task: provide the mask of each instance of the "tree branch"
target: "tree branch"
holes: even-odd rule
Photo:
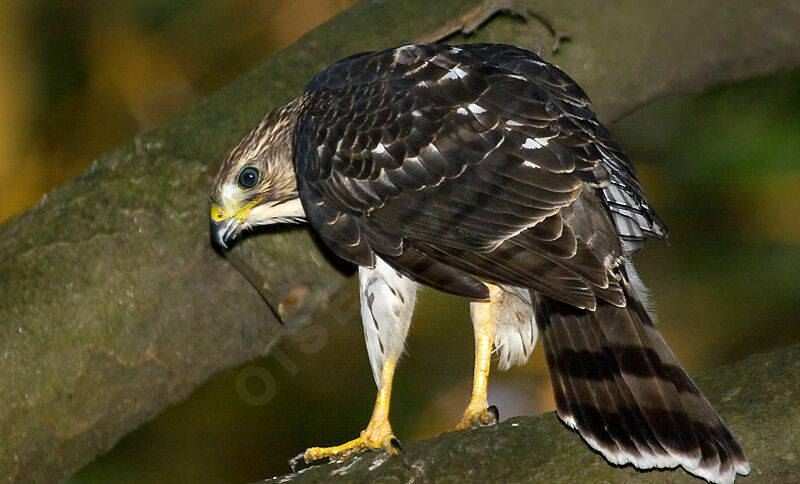
[[[214,372],[268,352],[283,331],[265,323],[274,318],[257,293],[241,275],[210,249],[207,233],[207,195],[214,163],[269,110],[296,96],[314,73],[347,54],[395,45],[430,34],[478,5],[477,1],[394,0],[381,2],[365,1],[264,62],[226,88],[160,128],[101,158],[84,174],[52,191],[31,209],[0,226],[0,473],[11,481],[47,482],[64,477],[113,445],[124,434],[184,397]],[[449,41],[486,41],[512,43],[540,52],[576,78],[593,98],[602,119],[615,120],[648,102],[669,95],[699,92],[711,86],[793,69],[800,63],[800,5],[791,0],[728,1],[722,9],[715,0],[656,2],[534,0],[517,2],[531,18],[548,19],[552,26],[495,15],[470,38],[454,37]],[[290,325],[301,325],[325,304],[344,277],[327,262],[307,230],[288,230],[248,239],[237,247],[237,254],[268,280],[274,292],[293,301],[286,316]],[[570,38],[553,56],[553,31],[569,30]]]
[[[292,475],[270,479],[263,482],[389,482],[536,482],[560,483],[589,482],[639,483],[697,483],[698,479],[681,470],[640,472],[630,466],[618,467],[609,465],[604,458],[590,449],[577,434],[559,422],[554,412],[536,416],[512,418],[494,427],[444,434],[433,439],[403,445],[411,468],[405,468],[400,460],[383,453],[369,453],[343,463],[312,466]],[[800,344],[774,353],[754,356],[736,364],[718,369],[696,379],[704,393],[718,410],[746,452],[751,464],[751,473],[743,482],[797,482],[800,478],[800,398]]]

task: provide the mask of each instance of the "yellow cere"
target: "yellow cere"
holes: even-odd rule
[[[219,222],[225,219],[225,216],[223,211],[219,206],[215,205],[212,204],[210,208],[210,216],[213,221],[218,222]]]

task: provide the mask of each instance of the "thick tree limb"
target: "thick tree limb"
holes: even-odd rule
[[[532,417],[517,417],[493,427],[446,434],[430,440],[404,444],[410,468],[405,468],[399,459],[380,453],[367,454],[343,463],[313,466],[295,474],[265,481],[271,482],[524,482],[570,483],[581,482],[648,483],[698,483],[698,479],[681,470],[641,472],[629,466],[621,468],[608,465],[604,458],[591,450],[576,433],[568,430],[552,412]],[[751,464],[751,475],[741,480],[747,483],[799,482],[800,476],[800,398],[800,345],[769,354],[754,356],[734,365],[717,369],[697,379],[699,386],[721,414],[746,452]]]
[[[281,333],[270,325],[271,313],[245,279],[210,249],[206,232],[206,200],[210,179],[209,168],[269,110],[299,94],[310,76],[333,61],[355,52],[386,47],[428,35],[478,5],[477,1],[392,0],[383,2],[365,1],[264,62],[236,82],[160,128],[101,158],[84,174],[53,191],[36,206],[0,226],[0,475],[9,481],[48,482],[67,475],[113,445],[121,436],[182,398],[214,372],[269,351]],[[699,92],[711,86],[793,69],[800,65],[800,5],[793,0],[751,1],[679,0],[667,2],[533,0],[514,2],[535,14],[528,23],[497,15],[472,37],[448,39],[513,43],[541,52],[576,78],[593,98],[602,119],[615,120],[648,102],[667,95]],[[329,265],[306,230],[294,230],[248,239],[236,251],[268,279],[277,293],[303,296],[287,316],[290,324],[301,324],[326,302],[342,276]],[[546,18],[556,30],[568,30],[571,39],[551,56],[552,30],[536,20]]]

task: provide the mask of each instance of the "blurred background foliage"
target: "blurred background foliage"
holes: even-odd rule
[[[658,101],[611,127],[636,164],[650,200],[671,228],[670,244],[654,241],[636,258],[641,274],[652,290],[662,330],[677,356],[693,374],[800,341],[800,274],[800,74],[791,74],[722,87],[699,97]],[[31,205],[45,192],[84,170],[91,160],[159,124],[235,78],[270,53],[282,47],[351,4],[355,0],[107,0],[3,0],[0,11],[0,222]],[[341,306],[352,309],[287,339],[272,356],[218,374],[185,400],[122,440],[115,449],[72,477],[69,483],[243,483],[289,471],[286,461],[308,445],[336,444],[356,436],[370,416],[375,390],[354,305],[355,285],[343,288]],[[455,425],[468,398],[471,383],[472,337],[466,302],[426,290],[422,296],[404,360],[397,375],[392,409],[393,429],[401,439],[414,440],[433,436]],[[502,417],[548,411],[554,407],[540,350],[525,367],[492,376],[489,401],[499,405]]]
[[[0,174],[0,221],[33,204],[43,193],[84,170],[92,159],[130,140],[135,133],[155,127],[236,78],[268,54],[286,46],[356,0],[110,0],[99,2],[88,0],[3,0],[0,4]]]

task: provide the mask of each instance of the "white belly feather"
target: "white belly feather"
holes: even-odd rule
[[[387,359],[397,360],[402,352],[416,302],[418,284],[410,279],[402,275],[378,257],[374,269],[359,267],[359,283],[362,321],[369,358],[376,384],[381,387],[381,369]]]

